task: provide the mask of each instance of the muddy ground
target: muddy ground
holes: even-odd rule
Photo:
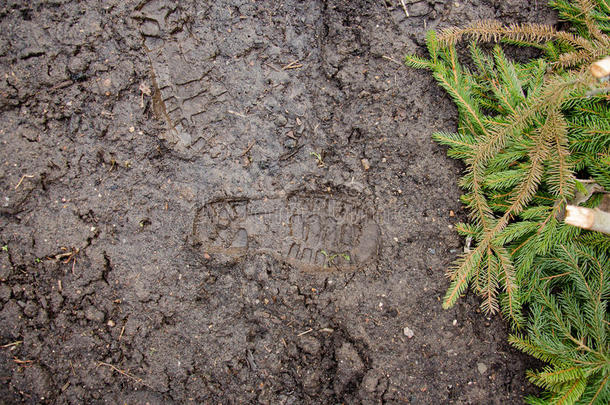
[[[500,318],[486,319],[471,295],[446,312],[439,305],[448,283],[443,272],[464,246],[452,225],[465,218],[456,184],[462,168],[429,139],[432,131],[456,129],[456,110],[426,72],[407,69],[400,63],[407,52],[424,53],[423,38],[426,29],[457,25],[484,18],[555,23],[557,17],[542,4],[522,0],[406,1],[408,17],[399,1],[365,0],[82,1],[5,1],[0,7],[0,245],[0,403],[110,403],[427,404],[519,404],[524,393],[534,392],[523,376],[531,361],[506,344],[507,328]]]

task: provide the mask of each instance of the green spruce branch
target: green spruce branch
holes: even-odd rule
[[[444,308],[452,307],[469,286],[481,296],[483,309],[489,313],[502,312],[517,330],[527,330],[527,334],[515,334],[510,341],[524,351],[551,364],[547,369],[529,375],[532,382],[548,391],[541,399],[530,398],[530,403],[607,403],[609,384],[607,292],[609,288],[607,266],[591,266],[592,261],[603,263],[610,248],[610,237],[566,225],[560,219],[567,204],[579,203],[593,207],[598,200],[593,194],[582,199],[578,178],[593,182],[604,191],[610,191],[610,85],[595,79],[587,70],[591,63],[610,54],[610,6],[606,0],[551,1],[551,5],[574,27],[571,31],[559,31],[553,27],[537,24],[504,25],[494,21],[477,22],[463,28],[449,28],[437,33],[431,30],[426,37],[429,59],[411,55],[405,60],[410,67],[430,70],[438,83],[456,103],[459,115],[457,132],[432,134],[435,140],[448,147],[449,156],[463,160],[467,170],[459,185],[465,190],[462,201],[468,207],[470,223],[457,225],[458,232],[476,241],[475,247],[458,259],[448,271],[450,285],[443,301]],[[499,43],[488,53],[477,46],[482,41],[534,47],[543,52],[543,57],[524,63],[509,60]],[[582,289],[586,278],[596,271],[602,272],[597,295]],[[456,47],[465,39],[471,40],[468,64],[460,63]],[[569,269],[557,259],[566,260],[566,252],[570,253]],[[583,277],[570,276],[579,272],[583,265]]]

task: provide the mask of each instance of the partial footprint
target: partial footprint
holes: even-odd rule
[[[240,198],[230,198],[210,202],[199,208],[196,214],[193,227],[193,234],[196,241],[201,244],[203,250],[210,253],[222,253],[232,255],[242,255],[248,252],[268,253],[293,265],[304,270],[339,270],[346,271],[358,269],[371,263],[376,259],[379,241],[379,227],[373,218],[372,211],[365,209],[362,201],[355,201],[352,197],[335,195],[331,196],[309,195],[304,194],[281,198],[252,199]]]

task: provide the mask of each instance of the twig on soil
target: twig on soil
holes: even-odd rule
[[[61,248],[64,252],[65,253],[61,253],[54,256],[53,257],[57,260],[65,259],[63,263],[69,263],[79,251],[79,249],[77,248],[73,248],[69,250],[65,247],[61,247]]]
[[[385,55],[383,55],[382,58],[393,62],[397,64],[402,66],[402,63],[401,63],[390,57]]]
[[[289,159],[295,155],[297,153],[303,148],[304,144],[303,144],[296,147],[291,151],[285,154],[280,156],[279,159],[280,161],[284,161]]]
[[[277,72],[281,71],[278,68],[271,64],[266,62],[264,62],[264,66],[265,65],[271,68]]]
[[[17,341],[10,343],[0,346],[0,348],[10,348],[16,346],[24,342],[22,341]]]
[[[400,0],[402,7],[406,15],[406,17],[408,17],[409,19],[410,15],[409,14],[404,0]]]
[[[309,333],[313,331],[313,329],[311,328],[307,330],[298,334],[297,336],[299,337]]]
[[[295,60],[286,65],[282,67],[282,71],[283,70],[295,69],[300,68],[304,66],[297,60]]]
[[[47,90],[50,92],[53,92],[60,89],[67,87],[75,83],[71,80],[66,80],[64,81],[59,83]],[[37,96],[42,93],[43,90],[40,91],[35,93],[35,96]]]
[[[241,157],[245,156],[252,148],[255,144],[256,142],[255,140],[250,143],[250,144],[244,151],[240,156]]]
[[[63,258],[63,263],[66,264],[70,263],[71,260],[72,262],[72,274],[74,274],[76,261],[76,257],[80,250],[79,248],[73,248],[68,251],[68,248],[64,247],[60,248],[66,252],[59,254],[48,258],[53,258],[57,260],[62,260]]]
[[[33,360],[21,360],[15,357],[14,356],[13,360],[15,363],[20,364],[26,364],[33,363]]]
[[[232,110],[230,110],[226,111],[230,114],[232,114],[243,118],[247,118],[247,116],[243,114]]]
[[[133,375],[123,370],[122,370],[111,364],[103,362],[99,362],[97,367],[101,366],[105,366],[108,367],[122,375],[131,379],[135,382],[141,384],[150,388],[154,388],[153,387],[146,383],[143,379],[136,377]]]
[[[53,91],[67,87],[73,84],[74,82],[71,80],[66,80],[60,83],[59,83],[51,88],[50,91]]]
[[[35,177],[34,175],[30,175],[24,174],[19,181],[15,187],[15,190],[20,186],[25,178],[31,178]]]

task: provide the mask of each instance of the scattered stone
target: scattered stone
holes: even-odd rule
[[[108,320],[107,325],[110,327],[114,327],[116,325],[114,321],[112,320]]]
[[[0,252],[0,280],[4,280],[8,279],[12,269],[12,265],[10,263],[8,253],[4,252]]]
[[[414,331],[408,327],[404,327],[403,330],[404,335],[410,339],[414,337]]]
[[[58,292],[56,291],[51,293],[50,298],[50,308],[52,312],[56,312],[60,311],[62,305],[64,300],[63,296]]]
[[[92,306],[90,306],[90,307],[86,309],[85,314],[86,319],[97,322],[103,322],[105,316],[103,312]]]
[[[160,29],[159,25],[155,21],[147,20],[142,24],[141,29],[142,34],[146,36],[154,37],[158,37],[160,34]]]
[[[51,396],[53,393],[52,389],[53,387],[51,375],[43,368],[37,364],[28,364],[28,366],[24,367],[23,371],[15,371],[11,382],[20,390],[26,391],[34,395],[36,399],[34,402],[43,401]]]
[[[422,1],[412,4],[409,5],[409,9],[408,9],[410,17],[420,17],[426,15],[430,13],[430,7],[428,3],[426,2],[420,2]]]
[[[293,138],[287,138],[284,142],[284,144],[285,148],[290,149],[294,149],[297,145],[297,141]]]
[[[362,374],[364,370],[364,363],[351,343],[344,342],[340,348],[335,353],[335,358],[337,362],[337,370],[336,377],[334,381],[334,390],[337,395],[341,395],[344,391],[357,376]]]
[[[4,284],[3,284],[1,285],[0,286],[0,301],[7,301],[10,299],[11,293],[11,289],[8,285]]]
[[[311,395],[315,395],[318,391],[320,384],[321,375],[319,370],[306,370],[302,382],[304,390]]]
[[[299,345],[303,351],[309,354],[313,355],[317,355],[320,351],[321,345],[319,341],[314,337],[310,335],[305,335],[300,338]]]
[[[371,168],[369,160],[365,158],[364,158],[360,160],[365,171],[367,171]]]
[[[28,317],[33,318],[38,314],[38,308],[37,304],[33,301],[29,300],[26,304],[23,309],[24,314]]]
[[[375,390],[377,386],[379,381],[379,377],[378,373],[374,370],[370,370],[363,378],[361,386],[363,390],[369,393],[373,393]]]
[[[16,339],[20,337],[20,332],[23,325],[22,314],[21,309],[17,302],[13,299],[8,301],[2,308],[0,312],[0,325],[2,325],[3,335],[5,338],[12,339]]]
[[[479,362],[478,364],[477,362],[477,368],[479,373],[481,374],[485,374],[488,369],[487,365],[483,363]]]
[[[282,115],[278,115],[275,120],[275,124],[282,127],[287,125],[287,121],[286,117]]]
[[[87,59],[82,57],[77,56],[72,58],[71,58],[68,63],[68,70],[73,74],[81,74],[86,71],[89,65],[89,63]]]

